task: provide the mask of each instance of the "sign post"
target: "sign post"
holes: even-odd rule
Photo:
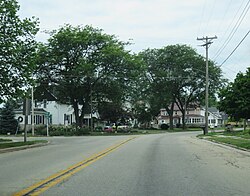
[[[48,127],[49,123],[50,113],[48,112],[45,113],[46,121],[46,126],[47,134],[47,138],[49,135],[49,131]]]
[[[24,142],[28,141],[27,140],[27,129],[28,119],[28,115],[30,115],[31,108],[31,104],[30,99],[26,98],[25,100],[24,98],[23,105],[23,115],[25,116],[24,133]]]

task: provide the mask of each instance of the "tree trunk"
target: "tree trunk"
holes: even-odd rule
[[[74,100],[72,100],[72,103],[75,115],[76,125],[78,127],[82,126],[81,125],[80,118],[79,117],[79,113],[78,102]]]
[[[170,123],[169,121],[170,125],[170,130],[173,130],[174,129],[173,120],[173,115],[174,103],[176,102],[172,102],[169,110],[169,107],[166,108],[167,111],[169,116],[169,119]]]
[[[185,112],[186,114],[185,110],[180,112],[182,112],[182,129],[185,130],[186,129],[186,125],[185,118],[186,115]]]
[[[243,129],[245,133],[246,129],[247,125],[246,126],[247,122],[247,119],[244,119]]]

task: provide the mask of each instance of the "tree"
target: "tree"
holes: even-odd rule
[[[205,59],[200,55],[191,47],[184,45],[176,45],[170,45],[160,49],[147,50],[141,53],[142,57],[147,65],[148,69],[146,73],[149,79],[149,86],[151,105],[158,109],[165,108],[169,114],[170,120],[170,128],[173,129],[173,111],[174,105],[176,103],[182,113],[182,120],[183,128],[185,128],[185,119],[186,109],[191,102],[200,102],[205,90]],[[212,62],[210,62],[209,67],[211,71],[210,86],[211,84],[210,92],[214,93],[216,88],[221,84],[221,70]]]
[[[69,25],[65,25],[65,26],[52,32],[47,44],[40,45],[37,60],[39,67],[37,71],[37,77],[40,83],[49,88],[52,86],[60,102],[68,103],[73,106],[77,125],[81,126],[85,114],[90,112],[91,105],[95,102],[113,102],[113,99],[122,99],[125,95],[125,88],[131,80],[130,79],[136,69],[135,57],[123,48],[127,44],[120,41],[112,35],[107,35],[100,29],[89,26],[81,27],[82,26],[73,27]],[[110,95],[113,89],[120,89],[118,94],[112,97]]]
[[[250,86],[250,68],[248,68],[245,74],[241,73],[238,73],[235,80],[227,85],[227,86],[220,91],[219,96],[220,101],[219,102],[219,109],[226,112],[227,114],[237,120],[240,120],[241,118],[246,119],[246,120],[250,118],[250,98],[249,100],[250,94],[250,90],[249,92]]]
[[[18,125],[16,118],[15,120],[15,115],[13,106],[11,102],[9,100],[4,106],[1,111],[0,116],[0,134],[7,134],[8,132],[13,133],[15,133]]]
[[[18,97],[22,93],[24,88],[29,84],[31,75],[34,67],[33,59],[36,45],[34,38],[38,30],[38,23],[37,19],[33,18],[32,19],[26,18],[22,20],[19,17],[17,13],[19,9],[19,6],[16,0],[1,0],[0,3],[0,63],[0,102],[6,100],[11,97]]]

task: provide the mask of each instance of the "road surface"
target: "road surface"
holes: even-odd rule
[[[193,195],[209,196],[216,195],[220,196],[227,195],[236,195],[245,196],[250,195],[250,188],[249,184],[250,174],[250,153],[219,145],[195,138],[196,133],[171,133],[152,135],[145,135],[134,138],[130,136],[78,137],[60,137],[50,138],[51,144],[47,146],[20,151],[0,154],[0,195],[11,195],[16,192],[20,193],[24,193],[23,189],[31,190],[37,187],[32,185],[39,182],[44,183],[48,179],[52,181],[51,184],[44,184],[45,188],[37,189],[38,193],[45,196],[56,195],[60,196],[65,195],[94,195],[108,196],[139,195],[143,196],[162,195]],[[54,178],[58,172],[63,173],[62,177]],[[71,173],[70,169],[74,168],[77,164],[77,168]]]

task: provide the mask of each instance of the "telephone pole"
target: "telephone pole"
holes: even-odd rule
[[[208,50],[209,46],[213,43],[212,41],[213,39],[217,39],[217,36],[211,37],[205,36],[207,37],[197,38],[198,41],[203,41],[204,43],[204,44],[200,46],[205,46],[206,52],[206,84],[205,101],[205,124],[204,135],[208,133],[208,95],[209,81],[208,64]]]

